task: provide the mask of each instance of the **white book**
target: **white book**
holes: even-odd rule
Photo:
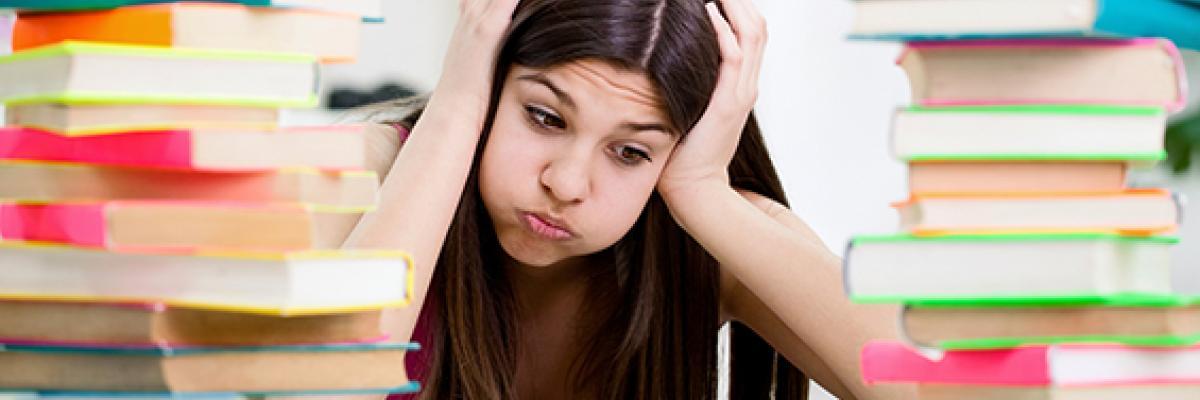
[[[983,299],[1013,300],[1090,298],[1124,293],[1167,294],[1171,292],[1169,249],[1177,240],[1169,237],[1128,237],[1104,234],[999,234],[995,235],[962,235],[919,237],[909,235],[865,236],[853,238],[844,261],[844,283],[851,298],[864,302],[893,302],[919,300],[968,301]]]
[[[1078,107],[1031,106],[1027,107],[962,107],[901,109],[895,114],[892,129],[892,149],[895,156],[903,160],[944,159],[1027,159],[1031,158],[1078,159],[1159,159],[1162,154],[1167,115],[1161,107]]]
[[[117,252],[56,245],[26,245],[0,242],[0,298],[22,300],[70,300],[158,302],[179,306],[273,314],[312,314],[374,309],[407,304],[410,294],[408,288],[412,265],[406,253],[391,251],[210,252]]]

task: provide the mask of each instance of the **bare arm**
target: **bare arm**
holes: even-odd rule
[[[427,291],[436,261],[463,190],[480,136],[490,93],[494,62],[480,62],[479,54],[489,54],[494,61],[502,34],[507,28],[517,0],[465,0],[460,2],[461,16],[444,63],[445,70],[423,114],[406,143],[388,169],[381,186],[378,209],[365,215],[351,232],[344,246],[348,248],[386,248],[407,250],[415,261],[414,303],[408,307],[385,311],[385,330],[396,340],[408,340]],[[372,134],[379,135],[381,127],[376,127]]]
[[[730,273],[740,285],[735,285],[728,299],[723,299],[725,309],[754,328],[794,363],[810,369],[825,386],[848,398],[913,399],[911,388],[888,386],[867,387],[861,379],[858,351],[868,339],[895,337],[895,308],[854,305],[842,292],[840,262],[800,220],[781,206],[764,211],[731,187],[728,169],[758,94],[758,80],[767,34],[765,20],[749,0],[721,0],[723,15],[710,9],[721,50],[720,75],[708,109],[671,156],[657,187],[676,221],[721,263],[722,271]]]
[[[803,259],[778,258],[774,267],[755,264],[749,274],[759,275],[758,280],[774,281],[767,290],[777,292],[777,297],[785,297],[784,306],[777,308],[768,305],[757,291],[735,278],[730,288],[722,291],[722,300],[732,317],[751,327],[791,361],[832,393],[843,399],[868,398],[902,399],[913,398],[912,387],[894,385],[871,387],[864,386],[858,364],[860,346],[868,339],[895,337],[898,307],[887,305],[859,305],[848,302],[841,290],[842,284],[839,260],[822,245],[820,240],[805,223],[784,206],[755,193],[741,191],[740,195],[767,219],[755,218],[759,222],[772,225],[792,237],[778,238],[783,241],[808,243],[775,255],[779,257],[794,257],[804,253]],[[764,270],[786,270],[783,276],[771,277]],[[759,238],[742,238],[741,244],[756,243]],[[734,266],[723,264],[723,269],[733,272]],[[792,326],[806,326],[806,331],[796,330]],[[716,240],[732,240],[734,233],[727,233],[730,237]],[[763,251],[746,247],[745,251]],[[752,230],[763,228],[747,225]],[[730,218],[723,229],[728,230]]]

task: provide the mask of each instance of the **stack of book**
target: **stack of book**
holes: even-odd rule
[[[909,343],[873,342],[862,350],[862,374],[868,382],[918,383],[921,399],[1200,399],[1200,304],[1172,292],[1169,251],[1180,215],[1178,200],[1166,190],[1127,188],[1125,175],[1130,168],[1150,166],[1163,157],[1163,136],[1168,113],[1183,108],[1186,78],[1176,45],[1200,49],[1200,6],[1177,0],[858,0],[854,39],[905,41],[898,64],[908,75],[916,105],[896,111],[891,139],[894,155],[909,164],[910,199],[895,205],[900,215],[900,234],[855,237],[846,255],[845,283],[848,296],[861,303],[902,303],[901,330]]]
[[[390,342],[381,330],[379,310],[409,303],[412,261],[403,251],[339,249],[360,214],[375,206],[379,178],[367,169],[363,126],[278,127],[279,108],[315,106],[319,64],[354,60],[364,9],[380,1],[293,1],[296,7],[190,2],[118,6],[125,2],[0,0],[0,7],[15,7],[18,16],[12,30],[13,54],[0,58],[0,100],[7,105],[7,123],[0,135],[0,391],[26,391],[25,396],[67,397],[242,396],[316,394],[384,394],[417,390],[405,375],[403,358],[416,344]]]

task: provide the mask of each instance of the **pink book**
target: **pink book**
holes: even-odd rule
[[[1039,39],[1035,40],[983,40],[910,43],[897,61],[909,77],[915,103],[930,106],[1053,104],[1093,104],[1161,106],[1171,111],[1182,110],[1188,97],[1186,73],[1178,50],[1171,41],[1162,39]]]
[[[12,241],[61,243],[79,246],[114,249],[177,250],[204,249],[283,250],[332,249],[339,248],[346,229],[359,214],[316,211],[300,204],[179,201],[162,200],[158,201],[115,201],[41,204],[21,203],[0,203],[0,239]]]
[[[0,128],[0,160],[19,160],[73,162],[106,165],[212,171],[255,171],[302,167],[330,170],[361,170],[366,169],[364,127],[355,125],[340,126],[286,128],[276,131],[238,131],[198,129],[184,130],[144,131],[105,135],[69,137],[35,129],[15,127]]]
[[[1034,346],[997,350],[964,350],[946,351],[937,358],[928,357],[902,343],[878,341],[866,344],[861,354],[863,379],[869,383],[903,382],[1008,386],[1083,386],[1151,384],[1200,384],[1200,346],[1176,348],[1162,347],[1137,347],[1114,345],[1062,345]]]

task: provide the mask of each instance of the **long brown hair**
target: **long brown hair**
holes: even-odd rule
[[[579,59],[597,59],[646,74],[656,85],[672,125],[685,134],[702,116],[715,85],[720,60],[716,35],[703,7],[705,0],[523,0],[518,7],[497,63],[489,112],[476,156],[435,270],[427,300],[433,310],[430,327],[432,363],[425,377],[423,399],[494,399],[515,397],[515,370],[520,326],[515,325],[516,306],[506,269],[499,265],[504,256],[479,193],[479,159],[495,115],[504,79],[513,64],[542,69]],[[717,373],[720,278],[719,263],[674,222],[664,201],[654,193],[634,227],[612,247],[593,256],[613,267],[594,271],[589,283],[586,310],[590,330],[572,370],[574,388],[598,399],[708,399],[717,397]],[[731,327],[731,399],[806,399],[807,378],[749,328],[734,322]],[[772,164],[755,117],[751,114],[729,169],[732,185],[786,203],[783,189]],[[420,116],[419,103],[416,110],[399,122],[411,127]]]

